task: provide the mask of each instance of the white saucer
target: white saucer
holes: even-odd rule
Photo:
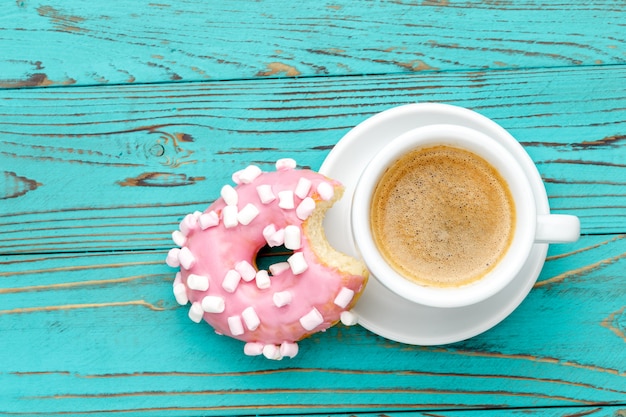
[[[415,304],[393,293],[372,276],[354,310],[358,316],[358,324],[379,335],[392,340],[413,345],[437,345],[457,342],[483,333],[502,321],[519,306],[534,284],[543,266],[548,248],[548,244],[535,244],[526,265],[515,279],[499,293],[484,301],[468,307],[442,309]],[[324,224],[329,242],[337,249],[347,254],[358,257],[358,252],[353,242],[350,221],[351,198],[360,174],[379,149],[390,140],[409,130],[425,125],[439,123],[456,124],[472,128],[485,133],[495,132],[506,137],[501,143],[505,148],[518,150],[522,146],[501,127],[491,120],[472,111],[454,106],[432,103],[421,103],[396,107],[378,114],[366,120],[347,133],[330,152],[320,168],[320,172],[342,182],[346,188],[344,196],[327,213]],[[549,207],[546,192],[537,169],[528,155],[524,151],[518,159],[530,179],[537,204],[537,214],[549,214]]]

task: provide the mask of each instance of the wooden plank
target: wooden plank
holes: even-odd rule
[[[595,417],[621,417],[626,413],[626,409],[621,406],[600,406],[596,407],[537,408],[526,408],[511,410],[500,409],[494,410],[438,410],[434,412],[429,411],[421,412],[412,411],[408,412],[385,413],[381,416],[388,417],[412,417],[416,416],[427,417],[477,417],[487,415],[496,415],[502,417],[517,417],[521,416],[542,417],[584,417],[588,416]],[[366,414],[356,413],[354,414],[333,415],[337,417],[364,417],[371,416],[371,414]]]
[[[626,56],[623,4],[610,0],[597,0],[581,2],[554,2],[545,0],[495,1],[337,1],[295,2],[284,0],[205,2],[200,0],[174,1],[170,0],[125,2],[116,0],[99,3],[70,0],[49,3],[43,0],[19,0],[8,3],[0,17],[0,87],[146,83],[167,81],[365,74],[496,68],[557,67],[624,63]]]
[[[621,417],[626,411],[623,407],[603,406],[601,407],[578,407],[556,408],[527,408],[515,410],[498,410],[493,412],[499,416],[506,417],[526,416],[557,417],[583,417],[587,416],[598,417]],[[413,413],[398,413],[384,414],[385,417],[405,417],[410,415],[414,416],[416,415],[426,417],[477,417],[483,415],[490,415],[489,410],[451,411],[442,411],[433,414],[429,412]]]
[[[474,417],[494,415],[501,417],[517,417],[521,416],[542,417],[620,417],[625,415],[626,411],[623,406],[599,406],[595,407],[574,407],[554,408],[548,407],[512,409],[482,410],[437,410],[436,412],[426,411],[417,411],[385,413],[380,416],[386,417],[412,417],[416,416],[427,417]],[[332,414],[336,417],[364,417],[371,416],[371,414],[352,413],[350,414]],[[296,415],[284,416],[291,417]]]
[[[411,416],[434,417],[476,417],[485,415],[496,414],[503,417],[530,416],[535,417],[583,417],[587,416],[598,417],[621,417],[626,411],[622,407],[605,406],[601,407],[578,407],[556,408],[526,408],[514,410],[477,410],[463,411],[451,410],[437,411],[436,413],[426,412],[384,413],[384,417],[406,417]],[[355,414],[351,414],[350,416],[358,417],[367,415]],[[347,414],[341,417],[348,417]]]
[[[0,353],[0,413],[37,415],[127,412],[131,415],[200,415],[336,413],[398,412],[412,410],[435,413],[444,410],[481,408],[582,407],[591,414],[623,409],[626,404],[626,296],[623,271],[626,266],[626,235],[585,236],[576,244],[554,245],[537,284],[520,308],[495,328],[470,340],[446,346],[418,347],[387,341],[361,328],[339,326],[301,342],[298,357],[278,362],[242,355],[242,343],[213,333],[209,326],[193,324],[187,317],[187,308],[176,306],[171,290],[173,271],[163,264],[165,250],[90,254],[17,255],[0,257],[0,326],[3,335]]]
[[[222,185],[230,181],[231,173],[253,162],[268,170],[279,157],[294,157],[301,165],[317,169],[333,145],[353,126],[374,114],[396,105],[422,101],[438,101],[469,107],[497,121],[519,139],[539,166],[554,211],[580,215],[584,233],[626,233],[626,66],[575,69],[564,73],[554,69],[446,73],[434,75],[348,77],[296,80],[277,80],[150,86],[122,86],[103,88],[0,90],[0,235],[0,253],[39,253],[120,250],[162,249],[171,245],[169,235],[186,213],[203,209],[217,196]],[[580,95],[586,96],[585,106],[581,106]]]

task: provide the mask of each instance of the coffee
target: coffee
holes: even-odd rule
[[[416,149],[407,153],[389,167],[378,182],[371,202],[371,227],[374,240],[384,258],[395,270],[418,284],[440,287],[460,286],[478,280],[493,268],[502,257],[511,243],[514,230],[515,212],[512,196],[504,179],[487,161],[469,151],[448,146],[435,146]]]

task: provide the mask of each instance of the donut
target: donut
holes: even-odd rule
[[[184,217],[172,235],[175,246],[167,254],[166,262],[170,267],[179,268],[173,283],[174,296],[179,305],[190,305],[188,317],[198,324],[204,319],[218,333],[246,342],[243,350],[246,355],[263,355],[269,359],[293,358],[298,352],[298,341],[320,331],[324,331],[340,321],[346,325],[356,324],[358,317],[351,311],[368,280],[368,271],[362,262],[335,250],[326,239],[322,222],[327,209],[343,195],[343,185],[309,169],[297,169],[294,159],[286,158],[276,161],[276,171],[264,172],[256,165],[251,165],[231,175],[235,184],[222,187],[219,197],[203,212],[196,211]],[[256,256],[263,247],[284,247],[288,253],[286,260],[270,265],[267,270],[257,268]]]

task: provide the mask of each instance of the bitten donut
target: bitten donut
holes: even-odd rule
[[[296,356],[298,352],[298,341],[314,333],[325,330],[341,320],[346,325],[356,324],[356,316],[350,311],[366,284],[368,271],[360,261],[334,250],[325,238],[322,223],[326,211],[344,192],[340,183],[310,170],[300,170],[293,159],[282,159],[276,162],[276,171],[264,172],[254,164],[232,175],[236,186],[226,185],[221,189],[221,196],[204,212],[197,212],[186,215],[172,236],[177,247],[169,251],[166,262],[170,267],[181,268],[174,280],[173,289],[177,302],[182,305],[190,303],[189,318],[198,323],[204,318],[218,333],[245,341],[244,352],[248,355],[263,355],[270,359]],[[265,246],[283,246],[292,253],[286,261],[273,264],[266,270],[259,270],[256,265],[256,254]]]

